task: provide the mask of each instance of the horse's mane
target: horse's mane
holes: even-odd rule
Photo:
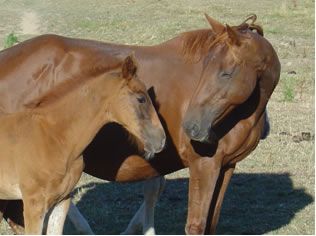
[[[185,57],[188,61],[193,61],[197,60],[198,61],[206,55],[214,45],[223,42],[227,42],[228,37],[227,33],[223,33],[218,35],[211,29],[201,29],[182,33],[180,36],[183,41],[183,53]],[[248,30],[252,31],[255,30],[259,35],[263,36],[263,30],[261,26],[254,24],[257,18],[255,14],[251,14],[241,25],[231,27],[236,30],[241,34],[245,34]],[[246,22],[251,20],[251,22],[249,23]]]
[[[97,65],[87,68],[87,70],[81,72],[79,76],[67,79],[62,82],[44,94],[39,98],[33,100],[23,105],[28,108],[33,108],[42,107],[52,103],[56,101],[70,92],[82,86],[89,81],[103,74],[111,71],[115,71],[121,67],[122,63],[110,66],[106,65]]]
[[[182,33],[179,37],[182,37],[183,43],[183,53],[185,57],[188,61],[193,61],[196,59],[198,62],[218,41],[219,43],[219,39],[216,40],[216,35],[214,31],[210,29],[198,29],[200,30],[196,30]]]

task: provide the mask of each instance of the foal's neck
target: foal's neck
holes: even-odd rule
[[[56,99],[55,101],[49,101],[37,110],[40,117],[44,117],[44,121],[52,128],[53,135],[56,134],[61,141],[63,145],[72,146],[73,154],[78,156],[91,141],[101,127],[112,120],[111,115],[111,102],[121,85],[119,77],[101,75],[96,78],[93,78],[86,80],[74,85],[75,87],[61,97]]]

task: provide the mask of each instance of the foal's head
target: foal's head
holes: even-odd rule
[[[111,111],[112,109],[112,116],[113,120],[120,124],[133,135],[143,144],[146,157],[152,156],[152,154],[160,152],[164,147],[166,138],[164,131],[154,107],[148,94],[147,93],[145,85],[137,77],[137,67],[136,62],[133,56],[128,56],[124,61],[120,74],[121,84],[118,93],[113,97]]]
[[[200,57],[203,61],[203,69],[200,81],[197,88],[194,93],[184,118],[182,125],[187,135],[192,139],[198,141],[203,141],[207,140],[211,127],[220,119],[230,112],[234,107],[245,102],[253,92],[257,83],[264,84],[259,81],[270,81],[265,83],[265,89],[260,84],[260,98],[267,102],[278,80],[280,72],[280,68],[278,59],[271,45],[263,37],[263,32],[261,27],[253,23],[256,19],[255,15],[251,16],[241,25],[232,27],[220,23],[211,18],[205,15],[213,30],[196,31],[200,36],[195,35],[188,38],[185,51],[195,55],[200,51]],[[245,23],[249,20],[252,20],[251,24]]]

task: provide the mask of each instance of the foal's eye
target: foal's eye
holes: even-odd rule
[[[138,102],[144,104],[142,103],[146,103],[146,100],[144,96],[141,96],[137,97]]]

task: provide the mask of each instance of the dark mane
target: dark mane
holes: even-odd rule
[[[182,33],[179,37],[181,37],[183,41],[183,55],[187,61],[198,61],[206,55],[214,45],[218,44],[216,43],[227,42],[228,37],[225,32],[217,36],[212,29],[201,29]],[[261,26],[254,24],[257,18],[255,14],[251,14],[241,25],[231,27],[235,29],[241,34],[246,34],[249,30],[251,31],[255,30],[259,35],[263,36],[263,30]],[[249,23],[246,22],[251,20],[251,22]]]
[[[26,104],[24,106],[28,108],[33,108],[42,107],[51,103],[52,103],[70,92],[83,85],[88,81],[98,77],[98,76],[107,72],[113,71],[119,69],[122,65],[122,63],[121,63],[111,66],[103,66],[99,65],[92,67],[88,67],[88,70],[84,71],[77,77],[67,79],[62,82],[48,91],[44,95],[39,98],[37,98]]]

